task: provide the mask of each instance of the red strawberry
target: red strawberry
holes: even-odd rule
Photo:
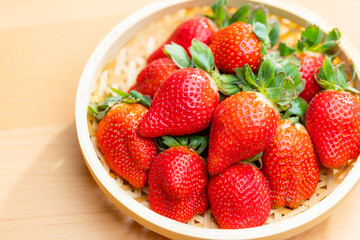
[[[210,174],[215,175],[221,173],[230,165],[253,156],[263,151],[269,145],[273,138],[280,120],[280,116],[276,106],[259,93],[244,91],[231,96],[222,101],[216,109],[214,113],[210,132],[209,145],[209,154],[208,165]]]
[[[321,90],[321,88],[317,82],[314,74],[317,69],[321,67],[324,60],[324,55],[319,53],[310,52],[306,52],[299,55],[299,56],[301,60],[301,67],[300,72],[302,73],[302,77],[305,81],[306,82],[304,91],[300,94],[300,98],[301,97],[308,102]]]
[[[157,148],[153,139],[144,138],[138,135],[135,131],[139,122],[147,111],[147,108],[142,105],[136,103],[132,104],[125,103],[121,103],[115,106],[100,120],[97,130],[97,143],[99,148],[102,152],[111,170],[128,181],[133,186],[137,188],[141,188],[145,186],[147,178],[147,174],[150,163],[157,153]]]
[[[238,163],[228,168],[222,173],[210,179],[208,187],[208,196],[212,212],[221,228],[234,229],[255,227],[263,225],[267,219],[271,210],[270,193],[268,184],[265,178],[259,170],[251,164],[245,163]]]
[[[164,44],[159,47],[159,48],[150,55],[147,61],[149,63],[156,59],[166,57],[166,55],[164,52],[164,45],[169,44],[173,42],[176,43],[185,48],[189,55],[188,47],[191,45],[191,41],[195,38],[204,43],[208,45],[211,41],[211,39],[215,31],[215,27],[208,18],[204,17],[196,17],[186,21],[179,25],[169,38],[165,42]]]
[[[360,152],[360,102],[353,96],[350,93],[337,91],[325,91],[318,94],[309,104],[305,117],[306,127],[310,135],[321,162],[325,166],[329,168],[338,168],[348,161],[348,160],[356,158]]]
[[[262,43],[258,38],[253,32],[253,26],[249,24],[242,22],[237,22],[232,24],[227,27],[220,30],[216,33],[214,39],[210,45],[210,49],[212,50],[215,60],[215,64],[222,72],[235,74],[234,68],[235,69],[243,66],[247,63],[253,71],[258,70],[263,56],[260,52]]]
[[[171,73],[179,69],[175,63],[171,59],[167,58],[161,58],[155,60],[148,65],[138,74],[135,85],[131,89],[139,92],[145,95],[149,95],[152,99],[155,93],[160,86],[166,79]]]
[[[349,160],[357,157],[360,152],[360,102],[352,95],[344,90],[352,91],[359,93],[359,91],[347,85],[345,78],[348,75],[339,68],[333,66],[329,58],[325,57],[323,65],[318,74],[319,84],[326,89],[339,89],[337,90],[329,90],[321,92],[312,99],[308,106],[305,116],[305,121],[306,127],[313,142],[321,163],[325,166],[331,168],[338,168]]]
[[[219,102],[219,96],[216,85],[210,75],[203,70],[191,68],[185,68],[177,71],[170,75],[167,79],[161,86],[157,92],[154,100],[151,105],[149,110],[140,123],[138,129],[138,133],[144,137],[156,137],[166,135],[183,135],[196,133],[205,129],[210,125],[213,112]]]
[[[297,208],[305,200],[309,198],[314,192],[318,182],[319,176],[319,166],[315,150],[305,127],[298,123],[292,124],[290,120],[281,120],[276,132],[274,139],[267,149],[264,150],[262,157],[263,166],[262,170],[269,183],[271,194],[271,199],[273,207],[289,206],[291,208]]]
[[[170,148],[165,151],[158,154],[151,164],[149,172],[148,189],[148,199],[150,207],[152,210],[162,215],[180,222],[188,222],[195,214],[200,214],[206,211],[208,207],[206,189],[208,181],[208,175],[205,160],[187,147],[180,146]]]

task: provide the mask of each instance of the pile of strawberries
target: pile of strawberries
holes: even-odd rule
[[[166,42],[148,58],[148,64],[139,74],[130,94],[114,89],[117,96],[109,98],[104,103],[89,106],[90,111],[99,122],[97,132],[97,143],[112,171],[124,178],[137,189],[148,185],[148,201],[151,209],[159,214],[181,222],[188,222],[194,215],[203,213],[210,207],[221,228],[247,228],[263,225],[268,217],[271,209],[285,206],[296,208],[313,194],[318,182],[320,164],[329,168],[338,168],[360,154],[360,103],[351,92],[359,92],[347,83],[355,77],[345,71],[345,64],[333,65],[332,60],[336,54],[336,45],[340,37],[339,31],[334,29],[324,37],[318,26],[310,25],[304,29],[295,49],[278,42],[280,24],[270,20],[265,9],[245,5],[232,14],[227,13],[226,1],[221,0],[212,5],[213,15],[193,18],[180,24]]]

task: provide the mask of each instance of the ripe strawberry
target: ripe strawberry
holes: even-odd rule
[[[159,89],[148,111],[141,121],[138,128],[138,133],[144,137],[156,137],[166,135],[183,135],[196,133],[205,129],[210,125],[213,112],[219,102],[219,96],[217,86],[209,74],[202,70],[191,68],[183,68],[171,74]]]
[[[308,102],[321,90],[321,88],[317,82],[314,74],[317,69],[321,67],[324,60],[324,55],[319,53],[309,52],[304,52],[299,55],[299,56],[301,60],[301,67],[300,72],[302,73],[302,77],[305,81],[306,82],[304,91],[300,94],[300,98],[301,97]]]
[[[152,160],[157,155],[157,150],[154,139],[144,138],[137,134],[135,131],[140,120],[147,111],[147,108],[142,105],[135,103],[121,103],[112,107],[101,120],[98,125],[96,136],[97,136],[97,143],[99,148],[102,152],[111,170],[128,181],[133,186],[137,188],[141,188],[145,186],[147,179],[147,174],[149,166]]]
[[[166,55],[164,52],[164,45],[169,44],[173,42],[176,43],[185,48],[189,54],[188,48],[191,44],[191,41],[195,38],[204,43],[208,45],[211,41],[212,36],[216,30],[216,28],[207,17],[195,17],[180,24],[168,39],[156,50],[150,55],[147,61],[149,63],[156,59],[166,57]]]
[[[333,91],[324,91],[317,95],[310,103],[305,116],[306,126],[313,141],[321,162],[325,166],[331,168],[338,168],[348,161],[348,160],[356,158],[360,152],[360,103],[356,98],[347,92]]]
[[[335,68],[331,63],[330,59],[326,57],[318,75],[320,85],[328,89],[338,89],[324,91],[316,95],[309,104],[308,108],[305,115],[305,121],[306,127],[313,142],[321,163],[328,168],[338,168],[349,160],[357,157],[360,152],[360,103],[354,96],[343,90],[348,90],[358,92],[357,90],[351,87],[347,86],[345,78],[341,73],[339,69]]]
[[[239,85],[245,91],[237,93],[227,98],[220,103],[214,112],[212,124],[210,129],[208,167],[210,174],[215,175],[220,173],[232,164],[254,156],[263,151],[271,142],[274,136],[280,120],[280,115],[278,109],[278,104],[283,109],[289,108],[291,101],[297,98],[304,86],[299,74],[298,68],[289,62],[277,62],[272,59],[267,59],[262,63],[258,72],[258,76],[254,75],[248,63],[242,68],[236,70],[240,82]],[[261,93],[250,91],[251,89],[257,89]]]
[[[227,27],[220,30],[216,33],[212,42],[210,45],[210,49],[212,50],[215,60],[215,64],[222,72],[234,74],[235,72],[234,68],[239,68],[248,63],[253,72],[258,70],[262,60],[263,54],[261,54],[261,50],[262,44],[258,37],[253,33],[253,26],[247,23],[241,22],[236,22]]]
[[[280,44],[279,49],[281,55],[285,56],[295,52],[301,61],[301,69],[302,77],[306,83],[304,91],[299,95],[308,102],[318,93],[321,89],[315,78],[314,74],[317,69],[320,68],[324,60],[326,53],[328,53],[331,48],[335,46],[339,39],[341,35],[337,29],[333,29],[325,38],[323,42],[321,43],[323,37],[323,33],[316,25],[310,25],[301,32],[301,38],[298,42],[296,48],[291,48],[287,46],[283,43]]]
[[[224,171],[228,166],[251,157],[263,151],[269,145],[273,138],[280,119],[280,116],[276,106],[268,100],[260,93],[245,91],[231,96],[222,101],[215,110],[211,127],[209,141],[209,154],[208,165],[210,174],[215,175]]]
[[[162,215],[180,222],[188,222],[194,215],[203,213],[207,210],[208,205],[206,189],[208,181],[208,175],[205,160],[194,152],[183,146],[169,148],[165,151],[158,154],[151,164],[149,172],[148,189],[148,199],[150,207],[152,210]]]
[[[267,219],[271,210],[270,193],[268,184],[265,178],[259,170],[251,164],[245,163],[238,163],[228,168],[222,173],[210,179],[208,187],[208,196],[212,212],[221,228],[234,229],[255,227],[263,225]]]
[[[179,69],[175,63],[171,59],[167,58],[161,58],[155,60],[146,66],[138,75],[136,81],[134,85],[131,89],[139,92],[145,95],[149,95],[152,99],[155,93],[160,86],[166,79],[170,74]]]
[[[305,127],[298,123],[292,124],[290,120],[281,120],[272,143],[265,149],[261,158],[263,165],[262,171],[269,183],[271,195],[272,206],[278,208],[284,206],[288,206],[291,208],[297,208],[305,200],[309,198],[314,192],[319,179],[319,166],[315,150]]]

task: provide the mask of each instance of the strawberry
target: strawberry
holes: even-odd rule
[[[166,55],[163,50],[164,50],[164,45],[169,44],[173,42],[178,44],[185,48],[188,53],[188,48],[191,44],[191,41],[195,38],[204,43],[208,45],[211,41],[213,35],[216,30],[216,28],[207,17],[196,17],[186,21],[179,25],[168,39],[156,50],[148,57],[147,62],[150,63],[156,59],[166,57]]]
[[[321,163],[326,167],[331,168],[338,168],[348,161],[357,157],[360,152],[360,103],[355,97],[345,90],[359,93],[359,91],[347,85],[345,78],[346,74],[341,72],[341,68],[334,67],[331,63],[330,59],[326,57],[322,67],[317,75],[320,86],[328,90],[321,92],[314,97],[309,104],[308,108],[305,115],[305,121],[306,127],[313,142]]]
[[[278,21],[270,20],[265,10],[260,8],[252,9],[250,4],[246,4],[244,5],[232,14],[226,11],[227,0],[219,0],[211,6],[214,15],[208,17],[212,19],[218,26],[220,30],[216,32],[210,46],[215,58],[215,64],[221,72],[226,73],[235,74],[235,68],[239,68],[247,64],[248,64],[255,73],[258,70],[264,54],[269,48],[271,46],[275,45],[279,38],[279,31],[280,25]]]
[[[255,71],[259,68],[263,55],[261,51],[262,44],[258,37],[253,33],[253,26],[247,23],[242,22],[238,22],[234,23],[227,27],[218,31],[215,35],[214,39],[210,45],[210,49],[212,50],[215,60],[215,64],[222,72],[234,74],[236,69],[243,66],[248,63],[252,70]]]
[[[300,94],[300,98],[301,97],[308,102],[321,90],[321,88],[317,82],[314,74],[317,69],[321,67],[324,60],[324,55],[319,53],[309,52],[305,52],[298,55],[301,60],[301,66],[300,73],[302,74],[302,78],[306,81],[305,90]]]
[[[195,214],[200,214],[206,211],[208,207],[208,203],[206,190],[208,181],[208,175],[205,160],[187,147],[181,146],[176,147],[172,147],[157,155],[150,166],[148,184],[148,201],[151,209],[156,212],[162,215],[180,222],[188,222]]]
[[[221,228],[234,229],[255,227],[263,225],[267,219],[271,210],[270,193],[268,184],[265,178],[257,168],[248,163],[238,163],[228,168],[222,173],[210,179],[208,187],[208,196],[212,212]]]
[[[216,85],[208,73],[202,70],[191,68],[185,68],[177,71],[170,75],[167,79],[161,86],[158,91],[154,100],[151,105],[149,110],[141,121],[139,125],[138,131],[141,136],[148,137],[156,137],[166,135],[180,135],[191,134],[202,131],[210,125],[212,114],[219,101],[219,97]]]
[[[120,98],[117,97],[109,99],[104,103],[97,106],[90,106],[90,110],[94,114],[96,118],[102,117],[98,125],[96,136],[98,147],[104,155],[105,159],[111,170],[128,181],[134,188],[141,188],[145,186],[147,179],[147,174],[151,161],[157,155],[157,150],[154,139],[144,138],[137,134],[135,131],[139,122],[147,111],[146,107],[137,103],[126,103],[132,101],[133,96],[128,100],[122,97]],[[98,110],[104,110],[108,113],[99,113]]]
[[[134,85],[131,89],[139,92],[145,95],[149,95],[152,99],[155,93],[160,86],[166,79],[170,74],[179,69],[175,63],[171,59],[167,58],[161,58],[155,60],[146,66],[138,75],[136,81]]]
[[[275,136],[269,147],[265,149],[261,158],[263,165],[262,172],[269,182],[272,206],[278,208],[284,206],[288,206],[291,208],[297,208],[305,200],[309,198],[314,192],[319,179],[319,166],[314,147],[308,134],[304,126],[298,123],[292,124],[291,120],[281,120],[276,132]]]
[[[257,78],[253,73],[248,63],[242,68],[237,70],[238,77],[240,78],[242,88],[247,91],[240,92],[225,99],[219,104],[214,113],[210,133],[208,166],[210,174],[215,175],[221,173],[232,164],[246,159],[258,154],[268,147],[274,136],[280,120],[279,112],[276,103],[280,105],[284,108],[294,99],[297,97],[303,86],[296,66],[288,65],[282,67],[276,68],[276,63],[270,59],[262,63]],[[260,93],[251,91],[250,89],[259,89]],[[294,76],[287,76],[291,71]]]
[[[177,44],[167,45],[165,47],[166,52],[171,56],[173,60],[181,69],[171,74],[161,86],[157,92],[148,112],[141,121],[138,128],[138,133],[144,137],[155,137],[167,135],[178,136],[196,133],[208,128],[211,122],[213,112],[219,102],[219,96],[218,89],[215,82],[210,75],[214,68],[213,58],[210,50],[206,44],[194,39],[189,50],[193,56],[191,61],[184,48]]]
[[[300,72],[302,76],[306,83],[304,91],[299,96],[308,102],[322,89],[317,82],[314,74],[317,69],[321,67],[324,60],[325,54],[333,54],[330,52],[331,48],[335,47],[341,35],[337,29],[333,29],[325,38],[323,42],[321,43],[323,37],[323,33],[317,26],[313,25],[308,25],[301,33],[301,38],[298,42],[295,48],[291,48],[282,43],[279,46],[280,55],[285,56],[295,52],[297,56],[301,59],[301,68]]]
[[[210,174],[215,175],[220,173],[232,164],[251,157],[261,152],[269,145],[273,138],[278,125],[280,116],[276,106],[268,100],[260,93],[245,91],[231,96],[221,102],[214,112],[213,120],[210,131],[209,154],[208,165]]]

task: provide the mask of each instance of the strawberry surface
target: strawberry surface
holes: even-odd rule
[[[241,67],[247,63],[254,72],[258,70],[263,56],[260,52],[261,50],[261,42],[253,32],[253,26],[247,23],[237,22],[232,24],[227,27],[220,30],[216,33],[210,47],[213,53],[215,60],[215,64],[222,72],[235,74],[234,69]]]
[[[148,199],[150,207],[152,210],[162,215],[181,222],[188,222],[194,215],[202,213],[207,210],[208,204],[206,189],[208,181],[208,175],[205,160],[187,147],[179,146],[170,148],[165,151],[158,154],[151,164],[149,172],[148,189]]]
[[[263,225],[268,217],[271,209],[270,192],[268,184],[265,178],[259,170],[251,164],[245,163],[238,163],[228,168],[222,173],[211,178],[208,187],[208,196],[212,212],[221,228],[234,229],[255,227]]]
[[[219,102],[219,96],[216,85],[210,75],[203,70],[191,68],[185,68],[177,71],[170,75],[166,81],[161,86],[157,92],[148,112],[144,116],[139,125],[138,132],[142,137],[155,137],[167,135],[177,136],[196,133],[205,129],[210,125],[213,112]]]
[[[152,53],[147,60],[148,64],[156,59],[166,57],[166,55],[164,52],[164,44],[171,44],[172,42],[176,43],[185,48],[185,49],[189,55],[189,52],[188,48],[191,46],[191,42],[194,38],[208,45],[210,44],[212,37],[215,32],[216,28],[215,27],[208,18],[204,17],[196,17],[191,19],[184,22],[178,26],[172,34],[165,42],[165,43]]]
[[[160,86],[166,79],[171,73],[179,69],[176,65],[171,59],[167,58],[161,58],[155,60],[146,66],[138,75],[136,81],[134,85],[131,89],[139,92],[145,95],[149,95],[152,99]]]
[[[208,166],[210,174],[215,175],[220,173],[232,164],[254,156],[264,150],[271,142],[275,134],[276,129],[279,123],[279,113],[272,103],[265,99],[263,95],[259,93],[244,91],[231,96],[222,101],[216,109],[214,114],[210,132],[209,145],[209,151]]]
[[[292,208],[298,207],[302,202],[310,197],[314,192],[318,182],[319,176],[319,166],[317,157],[311,140],[304,126],[298,123],[292,124],[290,120],[281,120],[276,132],[274,139],[267,149],[264,150],[262,157],[263,166],[262,170],[269,183],[271,194],[272,207],[279,208],[286,205]]]
[[[304,52],[299,55],[299,56],[301,60],[301,67],[300,72],[302,75],[302,79],[304,79],[306,83],[305,84],[305,88],[301,94],[300,93],[300,97],[301,97],[308,102],[321,90],[321,88],[317,82],[315,76],[315,71],[322,66],[322,64],[324,60],[324,55],[320,53],[308,52]]]
[[[96,132],[98,146],[104,155],[105,159],[111,170],[128,181],[133,186],[137,188],[141,188],[145,186],[147,178],[147,174],[150,163],[157,153],[157,150],[154,139],[144,138],[137,134],[135,131],[140,120],[147,111],[147,108],[139,104],[133,104],[121,103],[113,107],[98,124],[97,133]]]
[[[353,96],[350,93],[330,90],[319,93],[313,98],[309,105],[305,115],[305,124],[313,142],[321,163],[328,168],[338,168],[348,161],[348,160],[356,158],[360,152],[360,102]]]

